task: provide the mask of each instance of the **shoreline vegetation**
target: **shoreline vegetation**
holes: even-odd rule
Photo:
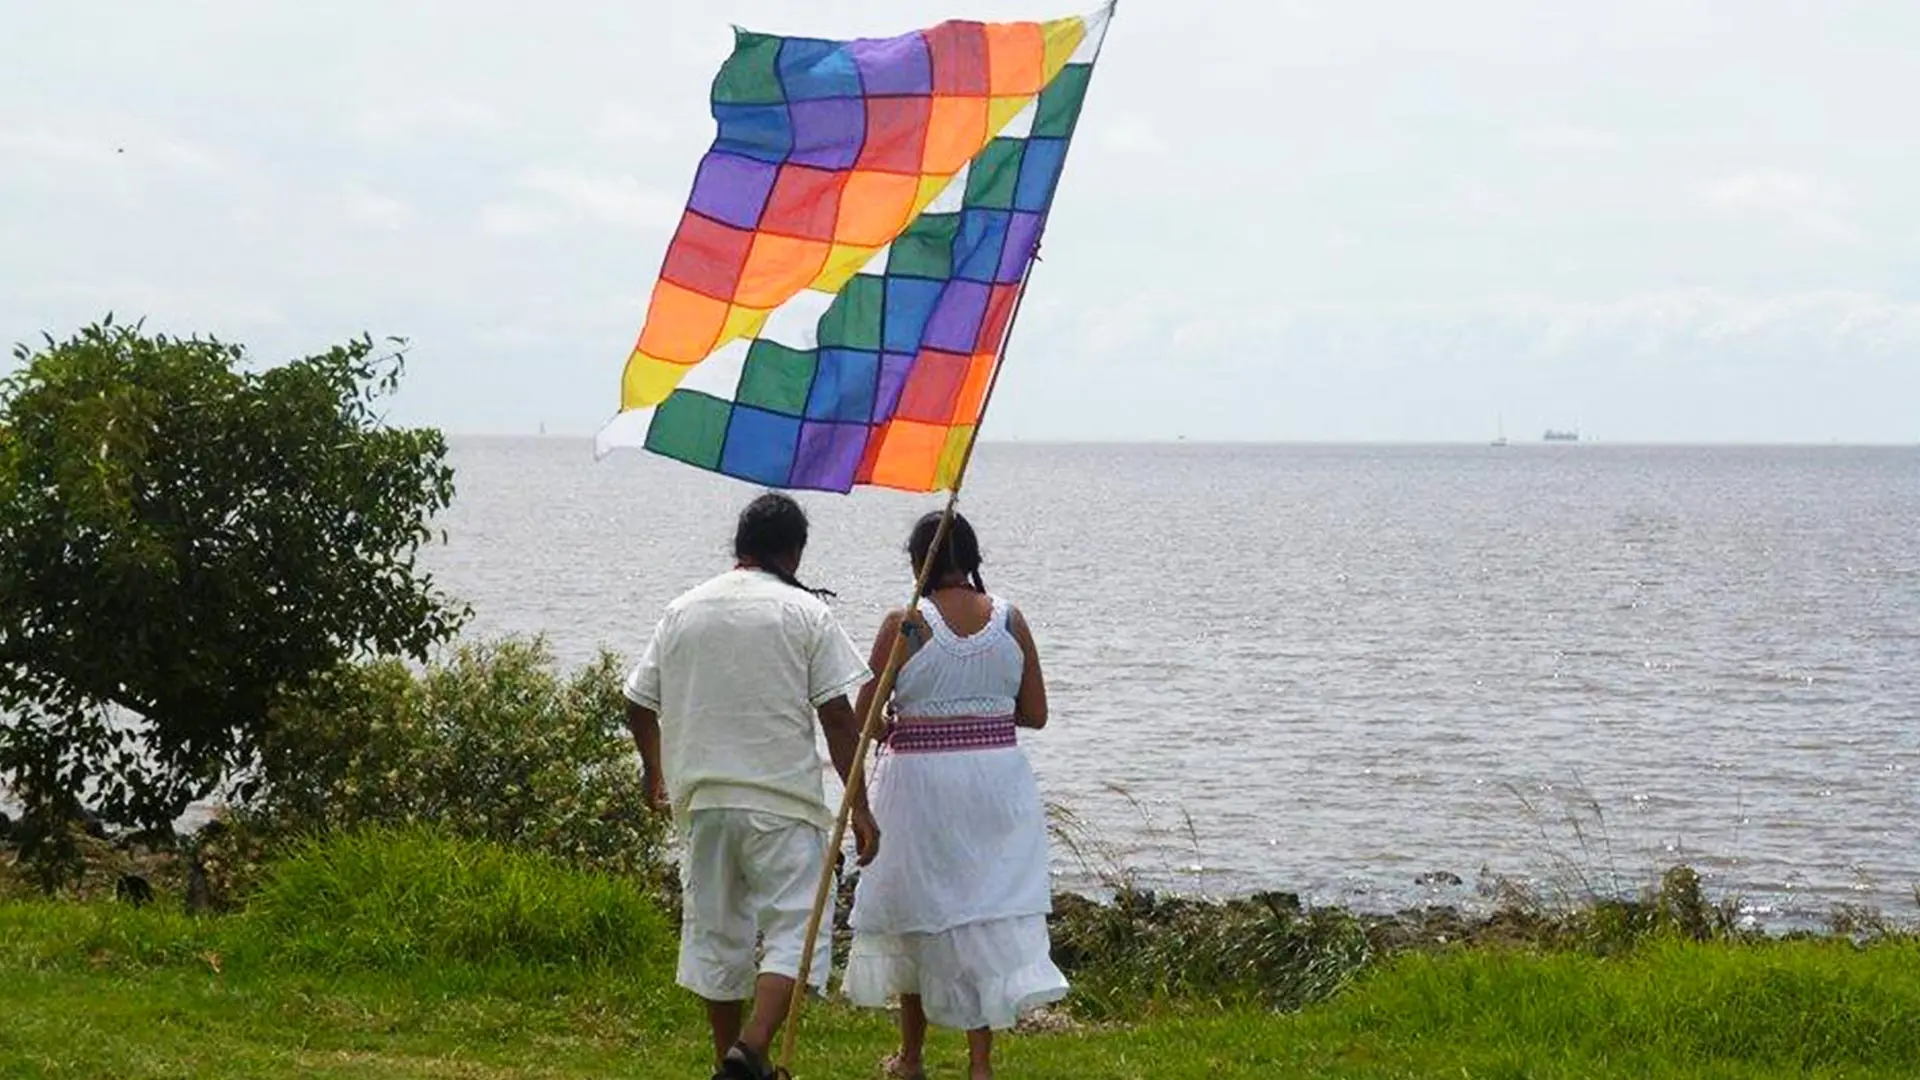
[[[379,659],[343,665],[275,702],[251,774],[224,786],[220,808],[193,830],[114,827],[82,808],[50,848],[72,852],[55,885],[32,860],[33,822],[0,813],[0,899],[29,887],[79,900],[175,894],[190,913],[238,909],[276,856],[306,840],[364,828],[438,823],[448,835],[557,856],[571,866],[632,875],[672,912],[679,898],[665,819],[644,805],[630,740],[619,722],[623,660],[609,652],[571,670],[563,670],[541,638],[507,637],[454,645],[425,664]],[[1834,903],[1818,929],[1802,917],[1778,926],[1743,910],[1737,897],[1714,898],[1690,865],[1648,866],[1636,884],[1618,868],[1598,805],[1583,794],[1563,822],[1574,837],[1571,853],[1549,835],[1550,812],[1515,789],[1516,811],[1535,822],[1552,879],[1541,885],[1482,872],[1475,883],[1443,870],[1419,874],[1411,883],[1428,890],[1428,901],[1389,911],[1304,902],[1298,893],[1272,889],[1227,897],[1149,887],[1070,805],[1048,804],[1053,845],[1079,868],[1072,887],[1056,887],[1056,918],[1117,933],[1113,919],[1158,929],[1336,920],[1365,934],[1374,952],[1481,942],[1575,945],[1676,930],[1696,940],[1888,935],[1920,930],[1871,906]],[[851,877],[841,883],[840,921],[851,898]],[[1136,803],[1145,828],[1166,832]]]

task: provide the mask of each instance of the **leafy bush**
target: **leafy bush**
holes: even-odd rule
[[[658,874],[665,820],[645,800],[636,756],[623,725],[618,660],[608,654],[563,679],[541,641],[508,640],[462,648],[449,660],[417,673],[396,661],[376,661],[343,667],[274,705],[258,764],[236,807],[238,823],[273,836],[325,834],[376,825],[432,824],[449,835],[542,853],[584,868]]]
[[[151,335],[108,319],[67,339],[15,351],[21,369],[0,381],[0,775],[26,807],[26,851],[54,865],[75,858],[67,827],[90,797],[108,822],[163,829],[247,762],[270,701],[283,690],[360,653],[423,657],[455,633],[464,615],[416,565],[431,516],[449,505],[454,485],[440,432],[387,426],[380,399],[397,388],[401,354],[379,355],[366,337],[273,368],[255,368],[242,348],[209,339]]]
[[[282,965],[317,971],[400,970],[420,965],[460,964],[482,967],[528,966],[569,969],[650,964],[671,953],[671,938],[661,909],[638,883],[612,875],[571,868],[554,859],[478,841],[456,839],[428,827],[358,830],[305,842],[274,863],[237,924],[233,958],[237,963]]]

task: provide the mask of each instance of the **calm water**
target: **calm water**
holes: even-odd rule
[[[1094,836],[1091,856],[1056,853],[1063,881],[1084,884],[1088,859],[1118,864],[1151,884],[1220,893],[1275,887],[1367,908],[1470,896],[1482,870],[1553,884],[1635,887],[1685,858],[1770,921],[1824,913],[1833,902],[1868,903],[1911,918],[1920,868],[1920,452],[1913,449],[1703,449],[1603,447],[1125,447],[1004,445],[982,448],[964,507],[983,535],[989,585],[1021,605],[1034,624],[1051,679],[1054,724],[1024,738],[1048,798],[1073,808]],[[751,489],[637,453],[594,464],[586,442],[552,439],[458,440],[459,498],[431,560],[442,581],[477,607],[477,633],[544,633],[563,660],[582,661],[603,646],[634,657],[668,599],[726,565],[733,517]],[[816,529],[802,577],[838,591],[837,612],[861,646],[910,587],[901,545],[913,519],[938,501],[886,492],[807,499]],[[1416,885],[1418,875],[1457,873],[1465,887]]]

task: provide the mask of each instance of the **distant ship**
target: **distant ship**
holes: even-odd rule
[[[1567,431],[1548,429],[1543,436],[1543,441],[1550,442],[1578,442],[1580,437],[1577,431]]]
[[[1504,429],[1503,418],[1497,421],[1497,435],[1492,441],[1490,445],[1494,447],[1504,447],[1508,445],[1508,440],[1504,433]]]

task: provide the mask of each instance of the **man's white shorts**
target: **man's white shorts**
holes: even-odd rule
[[[691,812],[682,856],[683,914],[677,984],[713,1002],[750,999],[758,972],[796,978],[826,846],[826,835],[814,824],[772,814],[738,809],[708,809]],[[816,944],[808,982],[824,993],[831,963],[831,927],[824,923]],[[760,936],[760,957],[756,965],[756,930]]]

